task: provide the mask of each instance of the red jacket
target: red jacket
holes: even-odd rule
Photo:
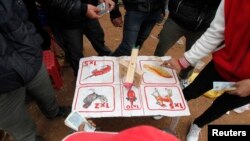
[[[213,56],[217,71],[228,81],[237,81],[250,78],[250,15],[249,17],[250,9],[250,0],[225,0],[225,8],[224,6],[225,14],[225,30],[224,34],[225,38],[225,47],[218,51],[212,54]]]

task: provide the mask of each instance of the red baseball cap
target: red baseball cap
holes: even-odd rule
[[[179,141],[179,139],[173,135],[169,133],[150,126],[144,125],[140,125],[142,126],[137,126],[132,128],[126,129],[118,133],[100,132],[77,132],[70,135],[69,135],[62,140],[65,141],[110,141]]]

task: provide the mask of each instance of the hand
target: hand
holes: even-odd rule
[[[80,124],[79,128],[78,126],[78,131],[84,131],[85,123],[81,123],[83,124]],[[88,120],[89,124],[90,124],[95,127],[96,127],[96,125],[92,120]]]
[[[229,94],[233,95],[237,95],[241,97],[245,97],[250,96],[250,79],[246,79],[241,81],[236,82],[234,86],[236,89],[231,91],[228,91]]]
[[[95,19],[100,18],[100,15],[97,13],[101,10],[96,7],[90,4],[88,4],[87,7],[87,11],[86,16],[91,19]]]
[[[122,17],[118,17],[116,18],[111,21],[114,26],[117,27],[122,27],[123,25],[123,21]]]
[[[100,3],[104,2],[108,11],[112,11],[115,6],[115,2],[114,4],[113,0],[99,0]]]
[[[181,67],[178,62],[179,61],[174,58],[169,59],[171,60],[165,61],[160,65],[162,66],[176,70],[177,74],[181,71]]]

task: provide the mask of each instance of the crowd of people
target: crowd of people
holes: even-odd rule
[[[30,96],[36,101],[41,112],[49,119],[53,119],[57,117],[66,117],[70,112],[71,106],[62,106],[58,104],[51,82],[45,67],[42,61],[42,50],[50,48],[50,35],[43,29],[38,17],[36,9],[36,3],[38,3],[48,10],[48,21],[53,34],[64,51],[76,77],[79,66],[79,61],[83,56],[83,34],[87,37],[96,51],[101,56],[123,56],[130,55],[133,46],[138,46],[142,49],[144,41],[148,38],[153,28],[162,15],[165,15],[167,0],[122,0],[123,4],[126,11],[123,19],[119,9],[118,0],[7,0],[0,0],[0,39],[1,45],[0,50],[1,54],[0,59],[0,129],[5,131],[18,141],[38,141],[43,140],[36,130],[36,125],[27,111],[25,103],[25,97]],[[184,36],[186,39],[186,47],[185,52],[181,58],[173,58],[161,65],[174,69],[178,72],[180,79],[186,79],[197,62],[207,55],[212,54],[212,59],[189,86],[183,89],[183,93],[187,101],[197,98],[213,87],[213,81],[218,81],[235,82],[235,89],[225,92],[215,100],[211,106],[202,114],[193,121],[186,138],[187,141],[198,141],[201,128],[219,118],[227,112],[250,103],[250,62],[247,60],[250,59],[250,18],[248,14],[250,11],[250,1],[246,0],[212,0],[208,1],[200,0],[168,0],[169,15],[159,35],[159,41],[155,51],[152,55],[159,56],[164,56],[167,51],[171,48],[178,39]],[[111,23],[116,27],[123,27],[123,34],[121,42],[113,52],[109,48],[105,43],[104,32],[99,22],[100,14],[100,9],[96,6],[104,1],[106,6],[106,10],[110,12]],[[177,139],[171,136],[164,135],[157,136],[163,140],[168,138]],[[159,131],[146,127],[142,129],[153,131],[158,134]]]

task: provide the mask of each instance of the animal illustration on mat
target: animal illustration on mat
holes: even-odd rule
[[[132,89],[129,89],[127,93],[127,95],[126,99],[131,103],[131,107],[133,107],[133,102],[137,99],[135,93]]]
[[[157,101],[156,104],[160,105],[162,107],[166,107],[166,104],[165,106],[164,102],[168,102],[171,109],[175,108],[174,107],[174,105],[171,96],[172,98],[172,90],[170,89],[165,88],[166,92],[167,90],[167,95],[163,96],[160,94],[157,88],[155,88],[155,90],[152,94],[156,100]]]
[[[111,68],[111,66],[109,65],[105,65],[103,66],[98,69],[97,68],[92,71],[90,75],[84,78],[83,80],[85,80],[92,77],[97,76],[103,75],[109,72],[110,72]]]
[[[148,71],[158,76],[166,78],[172,78],[173,76],[167,71],[162,68],[163,67],[148,64],[144,64],[143,67]]]
[[[92,89],[92,93],[87,95],[84,99],[83,102],[84,102],[83,106],[84,108],[88,108],[93,102],[94,101],[98,99],[102,102],[100,103],[107,103],[108,101],[108,100],[104,95],[100,95],[96,93],[95,92],[92,88],[91,91]]]

